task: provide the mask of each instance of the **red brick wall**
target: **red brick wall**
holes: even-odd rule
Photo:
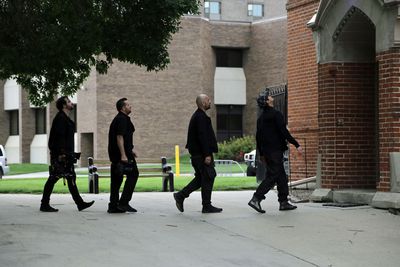
[[[379,66],[379,138],[380,174],[380,178],[377,185],[377,189],[380,191],[390,191],[390,169],[389,152],[400,152],[400,48],[396,48],[377,54],[377,59]]]
[[[318,7],[319,1],[311,0],[303,0],[291,1],[289,0],[287,4],[288,18],[288,49],[287,60],[288,64],[287,68],[288,74],[288,123],[290,131],[306,151],[305,157],[299,157],[295,151],[294,147],[291,145],[291,155],[290,160],[292,179],[299,179],[316,175],[316,166],[318,146],[318,96],[316,52],[311,30],[306,27],[306,23],[311,19]]]
[[[375,98],[375,63],[328,63],[319,65],[319,125],[320,129],[319,138],[319,152],[322,156],[322,188],[375,188],[377,173],[375,115],[376,111]]]

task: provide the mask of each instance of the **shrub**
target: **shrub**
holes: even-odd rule
[[[216,155],[216,159],[222,159],[239,161],[243,161],[244,154],[249,152],[255,149],[256,148],[255,137],[253,136],[243,136],[245,137],[237,138],[233,138],[227,141],[225,141],[218,143],[218,147],[219,151]]]

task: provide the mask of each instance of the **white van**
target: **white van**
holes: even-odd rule
[[[0,146],[0,179],[1,179],[3,175],[7,174],[9,171],[9,166],[7,164],[7,160],[5,150],[3,146],[1,144]]]

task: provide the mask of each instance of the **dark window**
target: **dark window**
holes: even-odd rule
[[[222,141],[227,140],[234,137],[243,137],[243,106],[237,105],[217,105],[217,140]]]
[[[214,51],[216,51],[216,66],[219,67],[242,67],[242,57],[243,53],[241,49],[232,49],[218,48]]]
[[[38,134],[46,134],[46,108],[39,108],[35,109],[35,133]]]
[[[11,110],[13,111],[9,111],[10,125],[10,135],[19,135],[19,111],[17,110]]]

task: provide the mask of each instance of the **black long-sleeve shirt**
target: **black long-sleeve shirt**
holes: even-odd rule
[[[300,146],[298,142],[293,138],[287,129],[284,120],[282,113],[270,107],[268,107],[263,110],[263,112],[257,121],[257,127],[256,138],[257,148],[261,157],[272,152],[280,151],[284,151],[287,149],[286,140],[290,143],[294,145],[296,148]]]
[[[73,121],[66,115],[64,111],[59,111],[54,118],[52,124],[49,137],[48,146],[50,150],[51,157],[56,157],[62,154],[70,154],[74,152],[74,141],[75,125]]]
[[[212,127],[211,120],[202,109],[197,109],[193,114],[190,121],[188,131],[186,148],[187,148],[192,156],[198,156],[200,155],[205,157],[210,156],[214,153],[218,152],[218,148],[216,139],[215,134]]]

